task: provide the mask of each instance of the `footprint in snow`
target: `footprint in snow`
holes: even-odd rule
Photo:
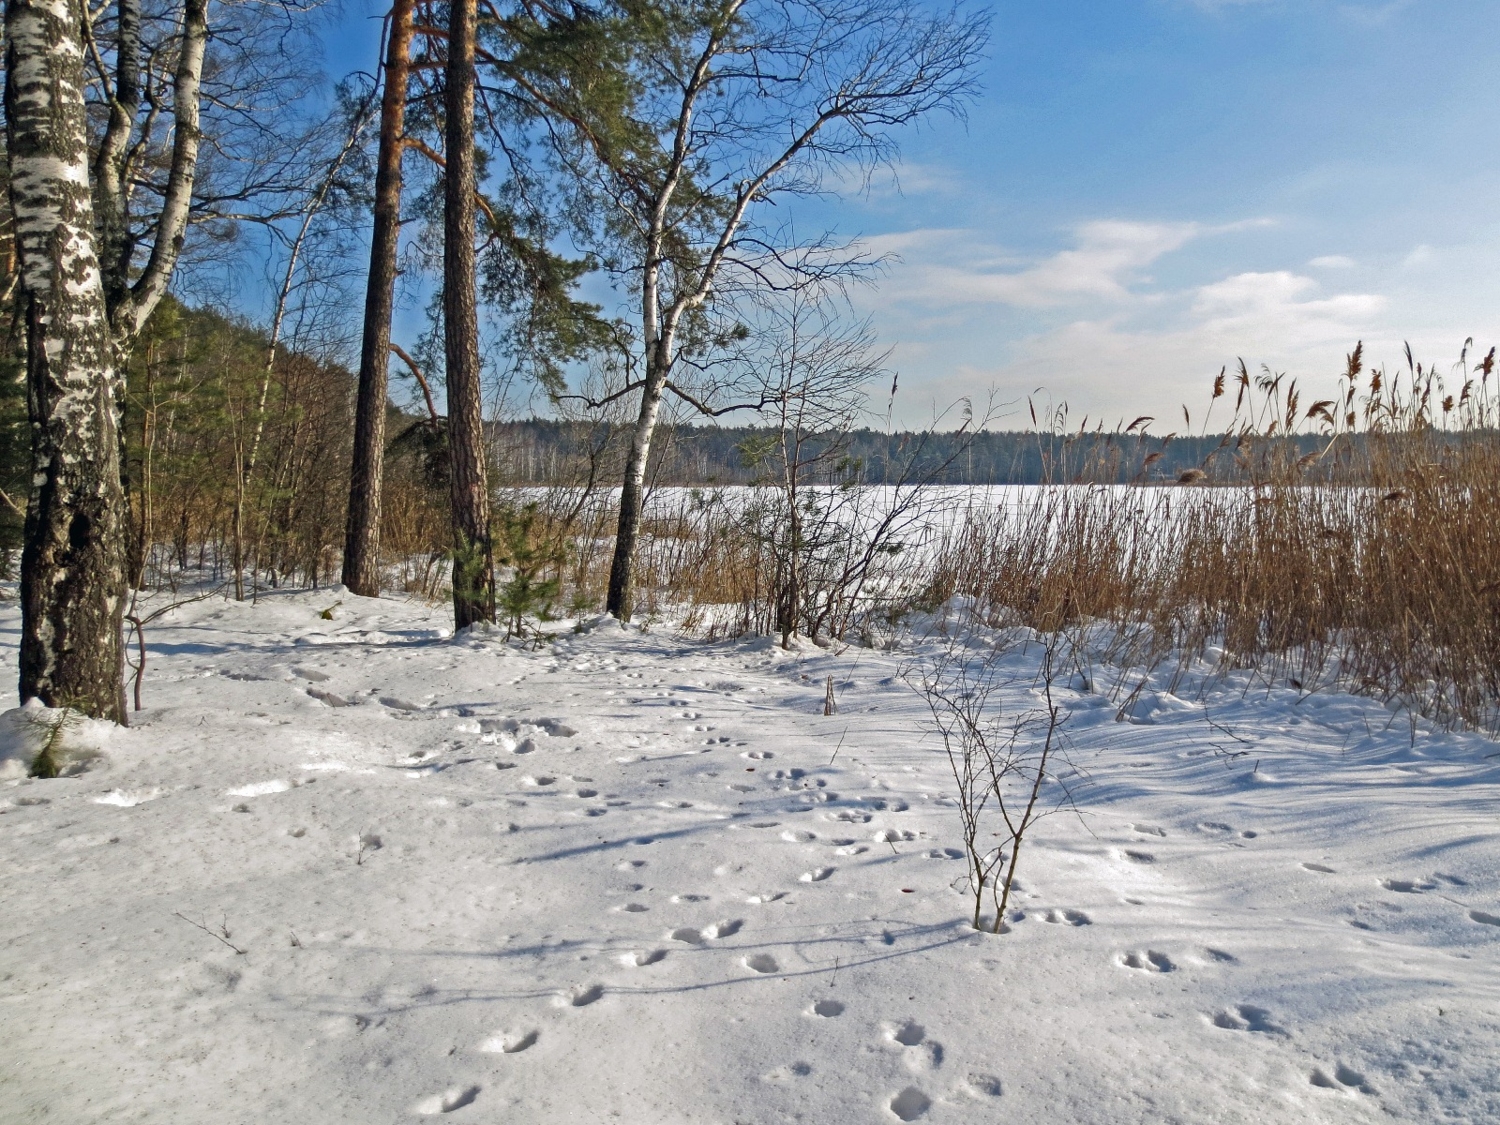
[[[709,896],[698,894],[676,894],[670,897],[670,901],[675,904],[687,904],[708,901]]]
[[[744,758],[754,760],[768,760],[774,758],[774,752],[763,750],[754,750],[746,752],[741,755]]]
[[[831,867],[817,867],[811,871],[803,873],[798,880],[805,883],[811,883],[823,881],[827,879],[834,873],[835,869]]]
[[[703,944],[704,936],[698,929],[691,927],[679,927],[670,932],[668,939],[692,945]]]
[[[798,829],[789,829],[781,832],[781,839],[788,842],[795,843],[805,843],[816,839],[816,834],[810,831]]]
[[[1494,926],[1500,926],[1500,916],[1483,911],[1477,910],[1471,910],[1468,915],[1471,920],[1480,924]]]
[[[644,967],[656,964],[663,960],[668,955],[666,950],[654,949],[625,954],[620,957],[620,962],[627,967]]]
[[[749,904],[766,904],[777,901],[784,897],[783,892],[762,892],[747,897],[746,902]]]
[[[481,1089],[477,1086],[456,1087],[422,1100],[413,1107],[413,1112],[420,1115],[433,1115],[449,1113],[474,1103]]]
[[[1413,894],[1435,889],[1436,884],[1413,880],[1395,879],[1389,878],[1381,881],[1380,885],[1385,889],[1392,892]]]
[[[1077,927],[1091,924],[1091,919],[1086,913],[1076,910],[1050,909],[1041,914],[1042,920],[1049,923],[1067,925]]]
[[[904,1122],[916,1121],[925,1115],[932,1105],[931,1099],[918,1089],[910,1086],[905,1088],[892,1097],[888,1104],[888,1108],[895,1117]]]
[[[845,1010],[845,1005],[837,1000],[829,999],[825,999],[814,1002],[809,1014],[824,1018],[834,1018],[842,1015]]]
[[[1336,873],[1334,869],[1323,864],[1311,862],[1305,862],[1300,865],[1307,871],[1324,874],[1331,874]]]
[[[602,997],[605,989],[599,983],[576,987],[561,995],[560,1000],[568,1006],[581,1007],[591,1005]]]
[[[1128,968],[1156,973],[1173,972],[1176,966],[1167,955],[1153,950],[1144,951],[1130,951],[1121,955],[1119,963]]]
[[[979,1073],[972,1073],[966,1076],[963,1085],[963,1091],[973,1097],[978,1098],[997,1097],[1002,1095],[1003,1089],[1000,1079],[991,1075]]]
[[[964,853],[958,849],[952,848],[942,848],[940,849],[932,849],[927,854],[927,858],[938,859],[947,859],[954,860],[963,858]]]
[[[511,1054],[522,1052],[528,1049],[538,1041],[539,1032],[533,1029],[515,1032],[498,1032],[480,1044],[479,1048],[480,1052]]]
[[[705,928],[702,932],[703,937],[709,939],[718,939],[734,935],[743,927],[743,919],[725,919]]]
[[[1267,1010],[1251,1005],[1238,1005],[1233,1008],[1220,1011],[1211,1017],[1212,1024],[1222,1029],[1284,1035],[1287,1034],[1284,1029],[1273,1023]]]
[[[633,902],[624,904],[616,908],[618,911],[632,913],[640,913],[648,911],[650,908],[643,904]]]
[[[1156,862],[1156,857],[1151,853],[1135,850],[1128,849],[1123,852],[1124,858],[1132,862],[1143,864],[1152,864]]]
[[[1331,1076],[1321,1068],[1314,1068],[1309,1079],[1312,1086],[1344,1093],[1357,1091],[1367,1094],[1375,1094],[1374,1090],[1366,1081],[1362,1074],[1343,1064],[1337,1064]]]
[[[762,953],[745,958],[743,962],[747,968],[758,974],[773,974],[779,972],[779,966],[775,959],[769,954]]]
[[[1165,830],[1159,827],[1146,824],[1132,824],[1131,829],[1135,832],[1141,834],[1164,838],[1167,834]]]
[[[886,1037],[889,1041],[904,1047],[913,1047],[922,1043],[926,1035],[925,1028],[913,1020],[908,1019],[897,1023],[888,1025],[886,1029]]]

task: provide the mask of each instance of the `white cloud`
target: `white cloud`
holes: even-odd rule
[[[1328,297],[1314,296],[1320,287],[1315,280],[1286,271],[1242,273],[1198,288],[1190,310],[1197,321],[1193,330],[1207,339],[1280,351],[1345,339],[1367,327],[1385,305],[1385,298],[1371,294],[1339,294]]]
[[[1429,266],[1435,262],[1437,255],[1433,247],[1426,244],[1419,244],[1408,253],[1403,260],[1402,266],[1406,268],[1417,268]]]
[[[1145,280],[1141,271],[1211,229],[1196,223],[1151,223],[1104,219],[1082,225],[1076,232],[1076,246],[1030,264],[985,247],[973,231],[929,229],[867,239],[872,251],[897,254],[901,259],[882,291],[887,297],[933,304],[996,304],[1024,308],[1058,307],[1089,300],[1126,301],[1133,285]]]
[[[1162,256],[1215,229],[1196,223],[1155,224],[1103,221],[1081,227],[1075,247],[1032,264],[983,260],[970,237],[961,243],[972,259],[964,262],[955,247],[963,232],[914,232],[888,240],[887,248],[904,250],[914,265],[899,285],[899,303],[881,302],[892,322],[911,313],[907,301],[944,304],[943,322],[910,320],[928,339],[901,347],[895,361],[914,377],[908,408],[919,412],[962,395],[982,397],[991,386],[1006,400],[1021,400],[1040,387],[1053,402],[1067,401],[1099,418],[1153,413],[1180,426],[1182,402],[1197,410],[1215,373],[1241,355],[1253,368],[1262,363],[1313,377],[1339,369],[1343,356],[1360,338],[1369,338],[1388,302],[1380,293],[1326,291],[1317,279],[1290,270],[1244,271],[1184,288],[1155,286],[1143,271]],[[1029,310],[1033,326],[1026,336],[987,322],[977,305],[1010,305]],[[970,357],[988,352],[1004,359],[933,370],[942,355],[955,349],[931,346],[935,333]],[[959,261],[934,261],[940,255]]]

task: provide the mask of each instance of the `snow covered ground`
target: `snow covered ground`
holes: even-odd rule
[[[144,713],[105,742],[103,760],[75,778],[0,782],[0,1120],[7,1122],[373,1123],[439,1120],[524,1123],[1189,1122],[1500,1121],[1500,760],[1491,741],[1412,728],[1368,699],[1224,688],[1204,702],[1148,692],[1125,722],[1102,696],[1063,690],[1081,814],[1047,818],[1022,856],[1018,920],[1000,937],[970,931],[946,761],[924,728],[925,705],[896,675],[917,651],[782,652],[759,640],[711,645],[604,623],[533,652],[486,637],[446,640],[447,608],[318,592],[188,606],[152,627]],[[17,612],[5,605],[2,683],[13,683]],[[1025,655],[1015,657],[1008,706],[1032,706]],[[837,677],[839,714],[821,714],[827,675]]]

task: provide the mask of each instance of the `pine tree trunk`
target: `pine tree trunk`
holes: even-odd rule
[[[370,265],[366,294],[342,580],[351,593],[374,598],[380,594],[379,554],[388,364],[403,186],[404,114],[409,74],[414,0],[395,0],[392,11],[382,100]]]
[[[26,307],[28,396],[32,422],[33,482],[22,564],[21,698],[74,708],[96,717],[125,722],[121,633],[125,585],[124,508],[114,385],[117,369],[95,241],[84,98],[84,46],[77,5],[10,0],[4,17],[7,48],[5,101],[11,173],[11,190]]]
[[[493,556],[489,524],[489,503],[483,426],[476,293],[474,108],[476,0],[451,0],[446,78],[446,152],[444,250],[444,313],[451,499],[455,544],[452,580],[456,629],[481,621],[494,622]]]

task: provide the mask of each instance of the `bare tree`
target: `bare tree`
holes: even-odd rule
[[[628,74],[633,93],[624,110],[563,70],[535,67],[516,81],[554,117],[563,164],[610,218],[598,230],[600,254],[638,300],[638,336],[613,399],[639,394],[639,405],[625,468],[607,609],[624,620],[631,615],[634,560],[652,441],[667,392],[706,415],[733,408],[695,391],[691,361],[737,333],[732,310],[734,292],[759,285],[796,284],[786,273],[795,240],[788,228],[773,230],[758,220],[766,209],[791,196],[823,193],[830,173],[868,169],[894,156],[894,130],[937,111],[962,112],[986,38],[987,16],[958,7],[929,12],[900,0],[696,0],[687,4],[622,5],[619,66]],[[858,269],[858,257],[829,252],[815,272],[826,277]],[[717,307],[725,312],[716,330],[710,315]]]
[[[831,550],[842,555],[859,539],[862,529],[851,525],[848,498],[839,494],[840,487],[857,480],[858,466],[851,463],[848,439],[864,415],[869,386],[881,373],[885,355],[878,352],[868,323],[841,321],[837,306],[808,289],[796,289],[754,326],[747,360],[764,380],[762,417],[772,430],[761,442],[745,450],[776,499],[769,506],[752,504],[746,513],[765,538],[773,558],[772,591],[774,627],[786,648],[805,620],[819,618],[813,606],[821,591],[808,589],[808,565],[826,571]]]

